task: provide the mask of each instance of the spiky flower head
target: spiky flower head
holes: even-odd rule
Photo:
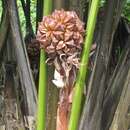
[[[59,71],[58,68],[58,66],[66,71],[66,67],[71,66],[70,68],[73,66],[79,67],[79,56],[81,52],[84,36],[85,31],[84,30],[84,25],[82,21],[78,18],[77,14],[73,11],[64,11],[63,9],[61,10],[56,10],[51,14],[53,15],[45,16],[44,16],[42,20],[39,24],[37,35],[37,40],[39,41],[40,45],[40,47],[44,49],[47,53],[48,58],[47,61],[48,62],[50,63],[50,61],[55,64],[56,69]]]

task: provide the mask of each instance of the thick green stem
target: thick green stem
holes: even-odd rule
[[[52,0],[44,0],[44,7],[43,12],[44,16],[49,15],[51,13],[52,9]]]
[[[47,82],[46,76],[47,78],[46,71],[46,67],[45,58],[45,54],[43,49],[41,49],[40,56],[40,66],[39,81],[39,86],[38,101],[38,113],[37,126],[37,130],[45,130],[46,126],[46,85],[47,87],[46,80]],[[44,0],[44,10],[43,8],[44,15],[47,15],[51,13],[52,7],[52,0]]]
[[[85,82],[86,75],[87,71],[87,67],[89,59],[89,54],[93,38],[93,35],[95,27],[97,14],[98,13],[99,3],[100,0],[92,0],[92,1],[89,13],[89,17],[88,17],[86,33],[87,37],[85,39],[85,43],[83,51],[83,53],[81,61],[81,65],[78,75],[77,81],[75,86],[75,90],[73,100],[71,113],[70,118],[68,130],[77,130],[78,124],[80,113],[81,105],[83,90]]]

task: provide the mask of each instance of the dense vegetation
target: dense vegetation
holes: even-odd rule
[[[79,2],[79,0],[8,0],[2,0],[3,6],[0,0],[0,17],[2,14],[0,26],[0,106],[3,105],[0,109],[0,129],[2,124],[8,130],[12,130],[15,128],[19,130],[23,130],[27,129],[32,130],[45,130],[77,130],[79,126],[79,130],[126,130],[130,129],[130,120],[129,116],[130,112],[129,108],[130,106],[129,101],[130,97],[129,93],[130,89],[130,30],[130,0],[125,3],[125,0],[83,0]],[[54,8],[63,8],[66,10],[74,10],[69,12],[62,10],[51,13]],[[50,16],[42,18],[45,14]],[[38,22],[42,20],[38,27]]]
[[[33,1],[33,0],[31,2],[31,19],[33,27],[34,33],[36,30],[36,0]],[[17,0],[18,7],[19,11],[20,20],[22,29],[23,35],[25,35],[25,18],[22,7],[20,0]],[[130,0],[127,0],[127,1],[123,10],[122,16],[129,20],[130,22]],[[102,0],[101,5],[102,6],[103,6],[105,2],[106,1]],[[2,8],[0,8],[0,14],[2,12]],[[1,5],[1,1],[0,3]]]
[[[26,29],[25,23],[26,23],[24,14],[23,9],[21,3],[21,1],[19,0],[17,0],[18,8],[20,19],[21,26],[22,28],[21,27],[23,35],[25,36],[25,27]],[[31,20],[33,27],[34,33],[36,30],[36,0],[32,0],[31,3],[30,13],[31,15]]]
[[[129,20],[130,23],[130,0],[127,0],[127,4],[126,2],[124,9],[123,10],[123,15],[125,18]]]
[[[21,27],[24,37],[25,35],[25,18],[22,7],[20,0],[17,0],[18,7],[20,19],[21,26],[22,28]],[[31,19],[33,27],[34,32],[36,29],[36,0],[32,0],[31,3]],[[130,22],[130,0],[127,0],[127,3],[125,5],[125,7],[124,7],[122,16],[129,20]],[[1,4],[2,4],[0,0],[0,17],[2,13],[2,8]],[[102,0],[102,6],[104,4],[104,0]]]

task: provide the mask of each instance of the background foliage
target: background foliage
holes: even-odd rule
[[[19,0],[17,0],[18,10],[20,18],[20,22],[23,35],[24,37],[25,35],[25,30],[26,32],[25,26],[26,28],[25,23],[26,25],[24,13],[22,8],[21,1]],[[34,32],[36,28],[36,0],[31,0],[31,5],[30,3],[31,6],[30,12],[31,10],[30,14],[31,12],[31,20],[33,27]]]
[[[130,0],[127,0],[127,2],[124,8],[123,12],[123,16],[128,19],[129,23],[130,21]]]
[[[0,16],[1,18],[2,10],[2,2],[0,0]]]
[[[17,0],[19,14],[20,18],[20,22],[23,35],[24,37],[25,35],[25,18],[22,7],[20,0]],[[34,33],[36,29],[36,0],[31,0],[31,20],[33,27]],[[127,0],[127,2],[123,10],[122,16],[125,17],[130,23],[130,0]],[[2,10],[2,4],[1,0],[0,1],[0,16],[1,18]],[[102,0],[101,3],[103,6],[105,1],[105,0]]]

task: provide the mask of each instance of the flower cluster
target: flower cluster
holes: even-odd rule
[[[56,57],[60,58],[62,56],[64,57],[64,61],[69,64],[77,65],[78,63],[79,58],[78,58],[81,51],[84,35],[84,25],[78,17],[76,13],[73,11],[56,10],[51,14],[53,15],[45,16],[44,16],[42,20],[39,24],[37,35],[37,40],[39,41],[41,49],[42,48],[44,48],[48,55],[48,58],[54,60],[55,60]]]
[[[48,57],[46,62],[49,64],[53,64],[55,67],[55,71],[54,78],[53,82],[56,86],[61,88],[65,86],[73,86],[75,79],[76,76],[75,75],[77,68],[79,68],[79,64],[80,56],[82,49],[83,42],[85,33],[84,26],[83,22],[78,18],[77,14],[73,11],[55,10],[52,14],[48,16],[44,16],[41,22],[39,23],[37,35],[36,39],[40,44],[40,48],[44,49],[47,54],[47,58]]]

